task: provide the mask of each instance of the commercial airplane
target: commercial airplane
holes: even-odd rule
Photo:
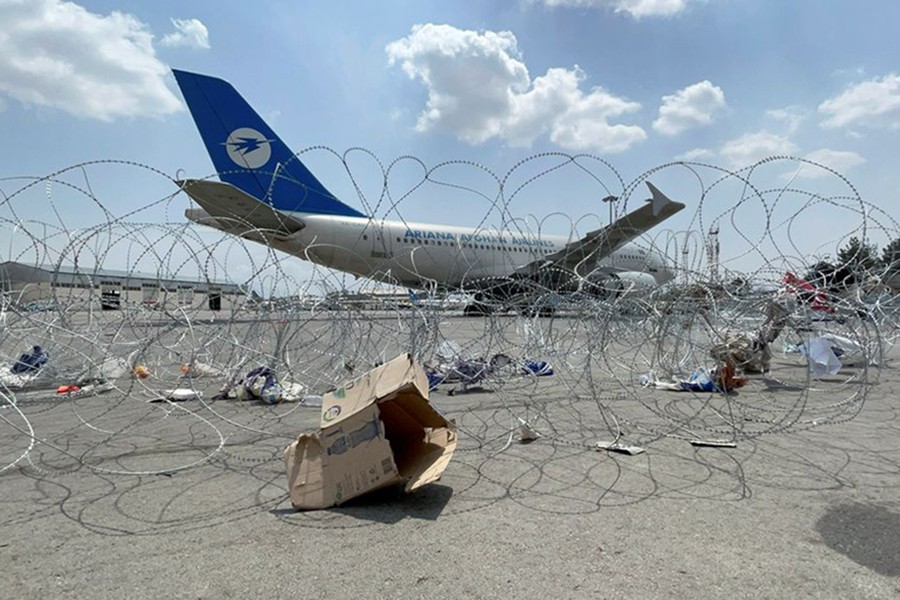
[[[177,182],[200,207],[185,210],[188,219],[274,248],[312,262],[348,273],[413,288],[473,291],[475,299],[470,312],[482,312],[539,291],[569,292],[578,291],[603,296],[654,287],[674,278],[664,255],[631,241],[686,207],[669,199],[648,181],[651,200],[612,223],[575,240],[562,236],[535,236],[522,232],[384,220],[366,215],[333,196],[231,85],[222,79],[173,69],[174,74],[221,182],[195,179]]]

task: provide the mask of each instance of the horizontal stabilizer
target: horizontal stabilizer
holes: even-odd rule
[[[289,235],[303,229],[306,225],[302,220],[284,213],[249,195],[232,185],[208,180],[185,180],[176,182],[191,198],[205,210],[209,217],[221,223],[232,223],[275,232],[281,235]]]

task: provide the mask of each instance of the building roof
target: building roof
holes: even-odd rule
[[[145,273],[133,271],[69,265],[33,265],[10,261],[0,263],[0,281],[49,282],[63,284],[72,283],[98,285],[107,281],[126,286],[139,286],[147,284],[154,284],[165,287],[190,284],[199,290],[210,288],[217,288],[224,292],[236,293],[242,291],[243,287],[234,283],[202,277],[192,277]]]

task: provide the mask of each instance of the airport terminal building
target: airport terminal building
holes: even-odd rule
[[[236,284],[189,277],[163,277],[153,274],[126,271],[57,265],[51,266],[38,266],[9,261],[0,264],[0,290],[11,304],[34,309],[79,305],[83,308],[100,308],[113,310],[129,306],[137,306],[217,310],[233,310],[244,304],[249,296],[248,290]]]

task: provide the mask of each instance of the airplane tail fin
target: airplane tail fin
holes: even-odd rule
[[[173,69],[173,73],[180,88],[220,179],[265,202],[278,210],[357,217],[365,217],[362,213],[338,200],[328,191],[230,84],[222,79]]]

